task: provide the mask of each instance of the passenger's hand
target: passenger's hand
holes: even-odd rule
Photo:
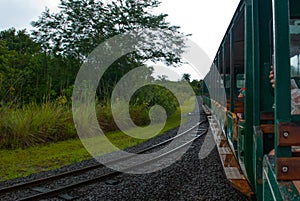
[[[272,65],[270,66],[271,68],[269,76],[270,82],[272,84],[272,88],[276,87],[275,86],[274,72],[274,69]]]

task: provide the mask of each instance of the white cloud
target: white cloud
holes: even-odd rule
[[[184,0],[186,1],[178,0],[162,0],[162,4],[161,7],[157,8],[156,12],[161,13],[167,13],[168,15],[167,20],[173,24],[181,27],[181,31],[187,34],[193,34],[189,38],[199,46],[207,54],[210,59],[213,59],[218,48],[230,22],[240,0],[233,0],[229,1],[219,0]],[[178,67],[175,71],[182,74],[187,73],[191,74],[192,79],[199,79],[203,78],[190,67],[187,64],[182,67]]]
[[[57,9],[57,7],[59,0],[1,0],[0,3],[0,30],[8,29],[9,28],[14,27],[17,29],[32,29],[31,24],[30,26],[31,21],[37,20],[38,18],[45,9],[46,5],[52,11],[58,10]]]
[[[184,0],[186,1],[178,0],[162,0],[162,6],[159,8],[157,8],[157,12],[165,13],[169,14],[167,19],[173,24],[181,26],[183,31],[188,34],[193,34],[190,38],[206,51],[209,56],[213,58],[229,24],[231,19],[240,0],[233,0],[229,1],[219,0]]]

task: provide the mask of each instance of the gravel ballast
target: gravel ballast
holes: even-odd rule
[[[199,158],[199,153],[204,137],[194,142],[193,147],[178,161],[172,165],[160,171],[153,173],[141,175],[123,174],[112,179],[117,184],[113,185],[106,182],[101,182],[77,189],[76,191],[69,193],[73,196],[77,196],[77,200],[235,200],[247,201],[247,198],[231,186],[227,180],[222,167],[216,148],[205,158],[201,160]]]

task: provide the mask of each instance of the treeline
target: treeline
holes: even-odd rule
[[[116,61],[106,73],[99,84],[98,93],[99,98],[104,99],[111,91],[114,85],[125,73],[134,68],[143,64],[146,60],[159,61],[175,65],[180,63],[180,55],[184,50],[184,36],[179,30],[179,26],[173,26],[166,21],[167,14],[153,14],[153,9],[159,6],[160,2],[156,0],[143,1],[127,0],[114,0],[107,3],[106,1],[84,0],[61,0],[59,13],[52,13],[47,9],[42,13],[38,20],[31,23],[36,30],[26,34],[26,30],[16,31],[14,28],[0,32],[0,82],[1,92],[0,96],[2,104],[7,102],[14,103],[27,103],[33,101],[40,102],[53,99],[65,95],[69,96],[72,89],[72,85],[79,68],[93,49],[106,40],[114,36],[130,31],[138,30],[147,28],[165,30],[156,36],[152,36],[151,40],[145,39],[144,46],[138,51],[132,53]],[[169,34],[174,32],[174,36]]]
[[[51,54],[53,55],[48,54],[41,48],[41,44],[35,42],[25,30],[17,31],[14,28],[0,32],[0,96],[1,104],[16,104],[20,105],[33,102],[39,103],[54,100],[61,96],[65,96],[70,97],[72,92],[72,87],[78,70],[80,66],[80,62],[61,55]]]
[[[33,102],[39,103],[56,100],[62,97],[70,98],[72,94],[72,90],[75,78],[82,62],[70,57],[57,54],[49,54],[42,49],[41,44],[34,41],[32,37],[23,30],[18,31],[13,28],[0,32],[0,99],[2,105],[6,103],[20,104],[20,105]],[[121,62],[111,66],[100,81],[98,91],[98,97],[102,99],[108,98],[111,94],[112,89],[121,77],[130,70],[138,66],[138,63],[125,64]],[[199,87],[202,81],[193,80],[191,83],[189,74],[184,74],[182,79],[190,82],[196,93],[199,94]],[[145,80],[149,78],[154,79],[152,76],[153,68],[149,68],[144,73]],[[144,97],[150,96],[143,93]],[[160,79],[166,81],[165,77]]]

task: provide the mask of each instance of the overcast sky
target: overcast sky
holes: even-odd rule
[[[181,26],[181,32],[193,34],[190,39],[202,48],[208,55],[212,59],[213,59],[232,17],[239,2],[239,0],[168,0],[162,0],[162,5],[155,11],[158,12],[169,14],[167,20],[171,22],[174,25]],[[17,29],[24,29],[31,30],[32,28],[30,22],[37,19],[45,9],[45,7],[49,7],[51,12],[57,12],[57,6],[60,0],[0,0],[0,30],[7,29],[13,27]],[[197,75],[189,70],[185,72],[192,74],[192,78],[198,79]]]

